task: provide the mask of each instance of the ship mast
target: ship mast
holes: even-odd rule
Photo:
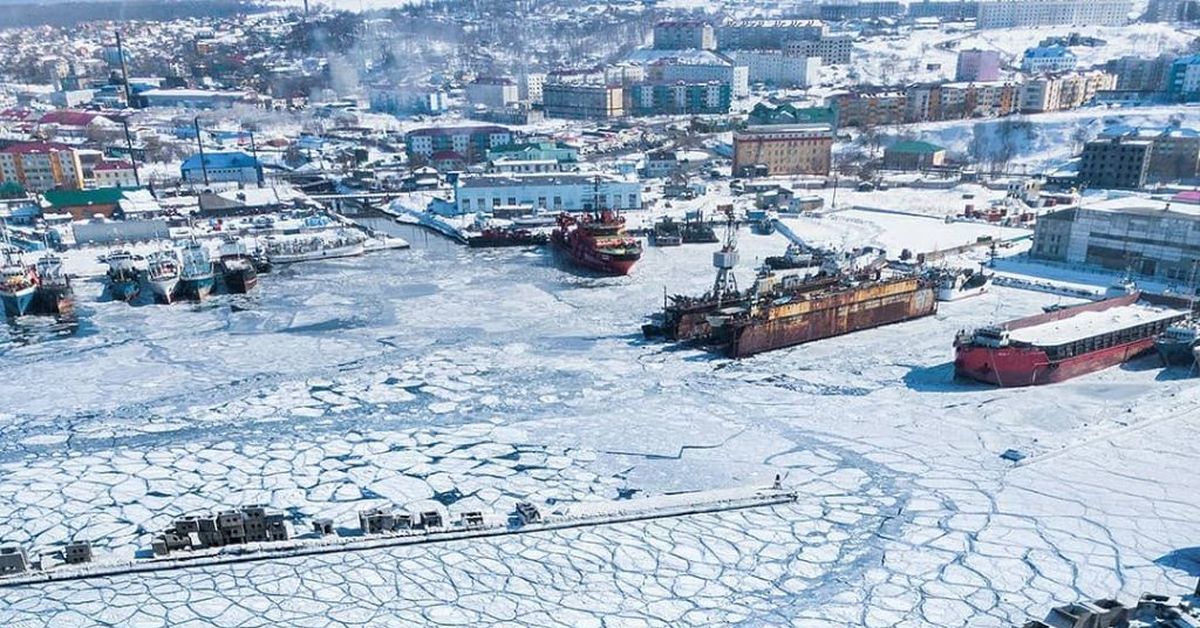
[[[737,233],[732,204],[723,208],[726,215],[726,229],[724,242],[721,250],[713,253],[713,265],[717,270],[712,292],[719,306],[726,295],[738,292],[736,278],[732,272],[738,261],[737,245]]]

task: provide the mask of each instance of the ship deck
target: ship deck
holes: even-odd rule
[[[1041,346],[1055,346],[1083,340],[1094,336],[1144,324],[1176,318],[1185,313],[1181,311],[1136,303],[1100,311],[1085,311],[1065,319],[1054,320],[1027,327],[1010,330],[1010,340]]]

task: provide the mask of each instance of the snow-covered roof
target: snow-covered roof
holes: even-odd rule
[[[658,50],[646,48],[633,51],[624,60],[628,62],[638,64],[671,63],[682,65],[712,65],[729,66],[734,64],[729,58],[709,50],[696,49],[674,50]]]
[[[1101,311],[1086,311],[1064,319],[1050,321],[1032,326],[1010,330],[1010,338],[1015,341],[1044,346],[1055,346],[1082,340],[1096,335],[1151,322],[1166,320],[1179,317],[1183,312],[1176,310],[1136,304],[1116,307]]]

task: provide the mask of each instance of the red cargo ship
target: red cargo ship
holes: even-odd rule
[[[557,219],[558,225],[551,237],[552,244],[567,255],[576,264],[603,273],[615,275],[627,275],[642,255],[642,245],[639,240],[625,235],[624,219],[611,210],[603,210],[596,215],[585,215],[578,219],[566,213],[560,214]]]
[[[1142,293],[1135,292],[1120,297],[1059,309],[993,326],[979,328],[972,333],[960,332],[955,341],[955,375],[1005,387],[1013,387],[1053,383],[1120,364],[1152,349],[1156,337],[1172,324],[1186,317],[1186,311],[1138,303]]]

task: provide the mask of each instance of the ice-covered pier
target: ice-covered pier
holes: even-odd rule
[[[125,562],[96,562],[74,565],[69,564],[0,577],[0,587],[28,586],[43,583],[185,569],[315,555],[535,533],[772,506],[796,501],[799,493],[776,485],[769,487],[748,487],[668,494],[632,500],[565,504],[548,513],[531,518],[518,507],[518,514],[504,523],[473,525],[464,519],[444,527],[420,530],[406,530],[375,535],[302,537],[284,541],[251,543],[169,554],[163,557],[143,558]]]

